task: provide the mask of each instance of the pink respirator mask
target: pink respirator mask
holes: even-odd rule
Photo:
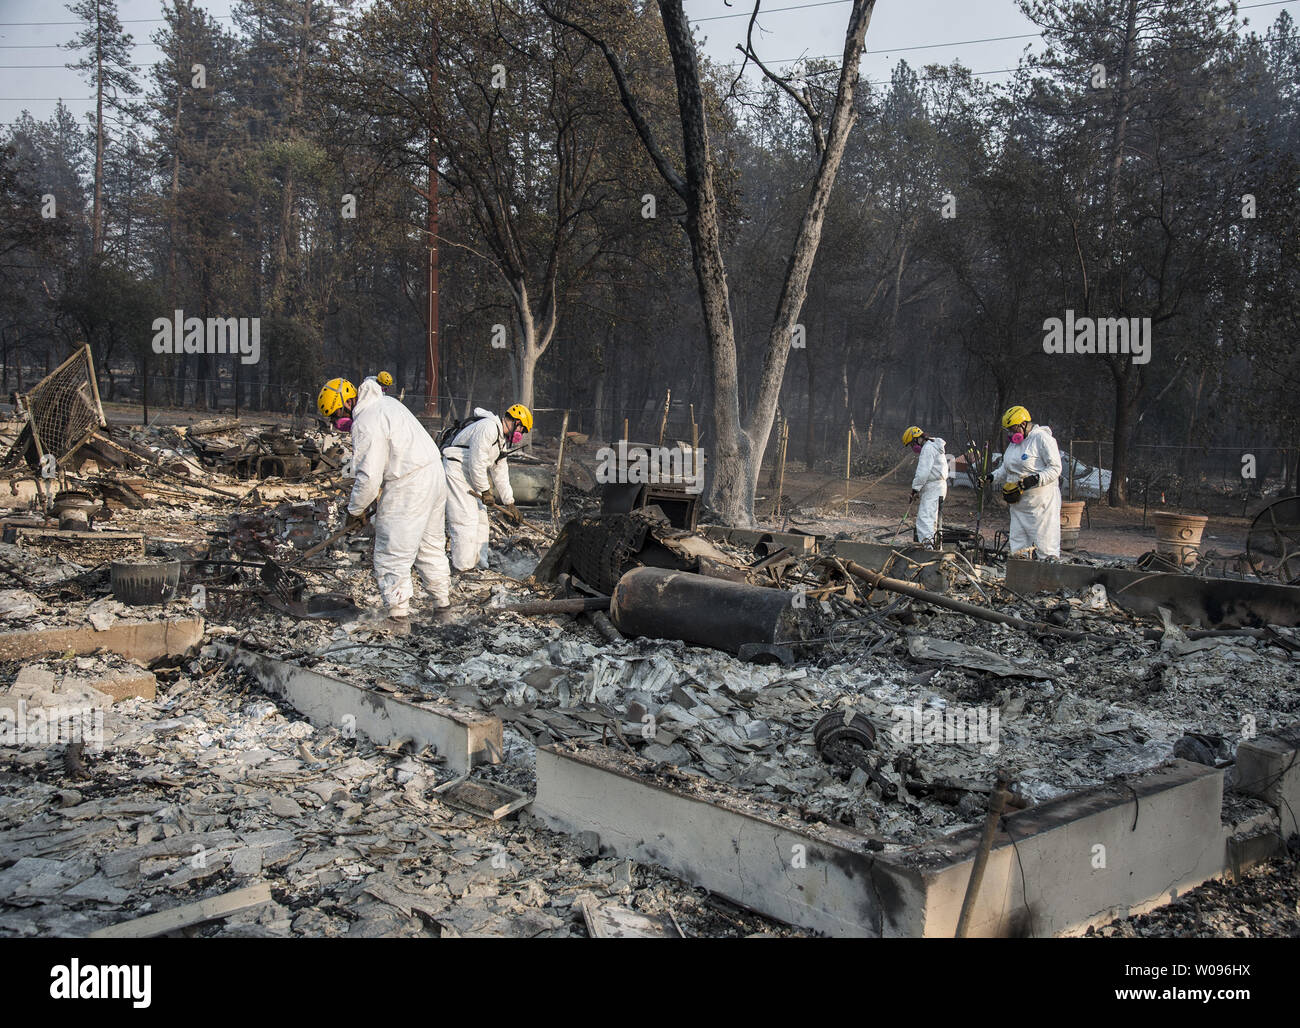
[[[520,428],[516,428],[511,436],[509,441],[512,446],[517,446],[521,444],[524,432]]]
[[[1008,436],[1010,442],[1014,445],[1017,445],[1023,442],[1025,438],[1025,434],[1022,432],[1016,432]]]
[[[342,416],[334,420],[334,426],[339,432],[346,433],[350,431],[353,421],[352,417]]]
[[[922,451],[923,447],[922,444],[916,443],[912,443],[911,447],[914,452],[918,454]]]

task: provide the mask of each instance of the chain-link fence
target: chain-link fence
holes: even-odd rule
[[[1169,507],[1214,514],[1242,516],[1268,499],[1300,492],[1297,448],[1272,446],[1172,445],[1136,441],[1131,448],[1126,490],[1130,504],[1152,508]],[[774,482],[785,428],[786,474],[810,473],[842,479],[847,471],[853,481],[883,474],[904,456],[899,439],[903,425],[878,417],[870,430],[832,414],[808,416],[803,410],[776,417],[764,451],[760,483]],[[666,407],[663,399],[648,400],[636,405],[537,406],[531,443],[557,440],[567,409],[569,430],[598,445],[620,440],[669,446],[696,441],[707,454],[713,447],[712,412],[703,404],[675,398]],[[1064,427],[1055,431],[1063,459],[1062,491],[1066,498],[1093,500],[1106,498],[1111,486],[1112,445],[1109,439],[1074,438]],[[90,426],[85,369],[90,357],[82,351],[55,373],[75,377],[82,390],[79,400],[65,388],[57,389],[64,408],[51,416],[49,432],[66,423],[73,438]],[[513,399],[496,384],[471,397],[441,395],[437,424],[447,424],[456,415],[480,406],[500,413]],[[264,412],[288,414],[305,423],[315,417],[315,393],[287,383],[262,382],[262,394],[280,396],[278,407]],[[954,457],[969,443],[953,426],[935,425]],[[233,410],[233,382],[226,376],[212,383],[222,401],[216,409]],[[421,391],[400,391],[404,403],[419,415],[425,411],[426,395]],[[45,421],[37,420],[44,447],[54,449],[44,439]],[[906,466],[891,479],[901,481],[911,473]],[[209,383],[201,378],[197,387],[206,394]]]
[[[1181,446],[1137,443],[1132,450],[1128,488],[1130,502],[1153,507],[1164,505],[1201,513],[1242,517],[1258,507],[1262,501],[1300,492],[1296,479],[1298,452],[1293,448],[1270,446]]]

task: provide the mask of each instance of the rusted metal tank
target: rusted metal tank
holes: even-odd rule
[[[737,654],[743,644],[795,645],[810,635],[809,607],[796,606],[803,598],[794,592],[727,581],[688,572],[644,567],[627,571],[616,584],[611,597],[610,616],[616,627],[624,634],[680,640]]]

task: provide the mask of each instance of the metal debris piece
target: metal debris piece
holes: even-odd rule
[[[1104,584],[1109,600],[1138,615],[1155,616],[1161,606],[1169,608],[1176,624],[1204,627],[1258,627],[1268,624],[1279,626],[1300,626],[1300,587],[1272,583],[1207,578],[1181,573],[1149,573],[1122,568],[1102,567],[1009,559],[1007,566],[1006,587],[1020,593],[1086,588],[1096,581]]]
[[[498,820],[530,803],[534,797],[502,783],[467,776],[463,776],[432,790],[440,801],[449,806],[491,820]]]
[[[342,622],[354,620],[361,615],[361,611],[350,597],[339,593],[323,592],[288,602],[273,593],[264,595],[265,603],[278,612],[302,620],[332,620]]]
[[[87,564],[113,560],[127,560],[144,557],[144,533],[106,530],[94,531],[66,530],[5,521],[2,538],[4,542],[13,543],[37,555],[49,557],[64,556],[74,558],[78,563]]]
[[[1254,518],[1247,536],[1246,552],[1249,563],[1257,575],[1277,578],[1284,584],[1300,584],[1300,496],[1292,496],[1270,503]]]
[[[825,759],[831,759],[827,753],[844,746],[861,751],[873,749],[876,741],[876,731],[870,720],[861,714],[848,709],[832,711],[820,719],[813,728],[814,744]]]
[[[79,490],[63,490],[55,495],[52,506],[53,513],[59,520],[59,529],[65,531],[89,531],[91,527],[91,516],[100,507],[92,494]]]
[[[744,577],[744,568],[699,533],[674,528],[658,507],[648,507],[623,514],[612,514],[572,519],[564,528],[553,546],[538,564],[534,574],[539,581],[554,581],[559,574],[571,571],[598,591],[608,594],[626,571],[644,566],[699,572],[706,570],[716,577]]]
[[[30,465],[38,466],[45,455],[52,455],[60,467],[99,429],[107,425],[100,402],[89,344],[83,346],[38,383],[26,396],[29,420],[10,452],[6,465],[24,456]]]
[[[596,938],[679,939],[686,938],[680,927],[670,913],[660,916],[646,915],[612,902],[602,903],[587,895],[580,904],[589,937]]]
[[[954,641],[913,635],[908,641],[908,653],[913,659],[937,661],[945,665],[956,665],[970,670],[987,672],[1000,677],[1022,677],[1036,679],[1050,679],[1052,674],[1042,669],[1026,665],[1018,665],[988,650]]]

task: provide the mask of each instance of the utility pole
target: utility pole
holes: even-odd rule
[[[439,287],[438,212],[438,171],[436,147],[437,142],[434,127],[437,123],[435,112],[431,110],[428,164],[428,229],[429,243],[427,328],[428,336],[425,415],[429,417],[437,417],[439,404],[438,400],[439,378],[438,373],[439,351],[438,325],[439,317],[438,291]],[[430,105],[436,104],[438,27],[434,14],[430,82]]]
[[[102,191],[104,155],[103,110],[104,89],[103,72],[103,36],[102,11],[100,2],[96,2],[95,12],[96,26],[96,155],[92,221],[92,254],[97,257],[103,253]]]

